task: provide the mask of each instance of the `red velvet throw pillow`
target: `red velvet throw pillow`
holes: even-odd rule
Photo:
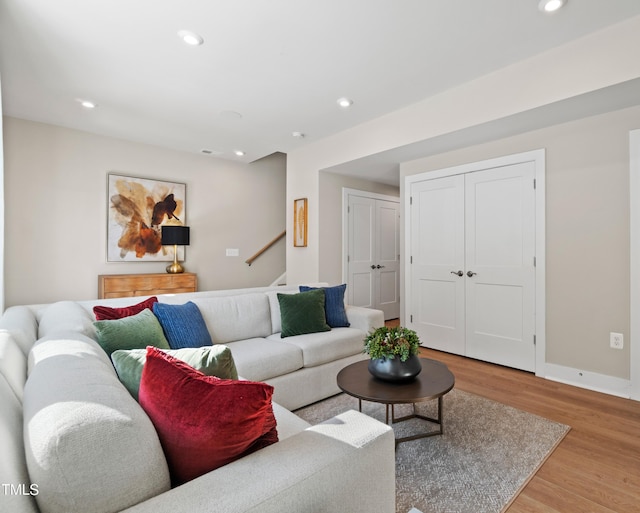
[[[149,345],[139,389],[139,402],[155,426],[168,463],[173,486],[179,485],[278,441],[275,418],[272,407],[273,387],[264,383],[221,379],[213,376],[206,376],[183,362]]]
[[[113,320],[128,317],[139,313],[148,308],[152,310],[153,308],[153,304],[158,302],[158,298],[154,296],[139,303],[125,307],[116,308],[103,306],[96,306],[92,309],[97,320]]]

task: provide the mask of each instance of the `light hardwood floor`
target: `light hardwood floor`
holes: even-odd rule
[[[571,430],[509,508],[506,513],[640,513],[640,402],[620,398],[550,381],[525,372],[423,348],[420,355],[447,363],[456,378],[455,387],[570,426]],[[398,325],[397,321],[390,321],[387,325]]]
[[[569,425],[572,429],[509,508],[507,513],[640,513],[640,403],[549,381],[528,373],[437,351],[422,348],[420,355],[446,363],[455,375],[457,388]]]

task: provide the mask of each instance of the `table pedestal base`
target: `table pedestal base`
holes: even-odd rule
[[[439,429],[435,431],[424,432],[409,436],[396,438],[395,442],[397,447],[399,443],[443,434],[443,416],[442,412],[443,406],[443,396],[438,397],[437,418],[427,417],[416,412],[416,403],[412,403],[413,413],[411,414],[396,418],[394,408],[394,404],[385,404],[386,410],[385,422],[389,425],[405,421],[416,418],[438,425]],[[359,398],[359,411],[362,412],[362,400]],[[389,417],[389,409],[391,409],[391,423]]]

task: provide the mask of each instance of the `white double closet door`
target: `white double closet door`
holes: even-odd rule
[[[535,370],[535,166],[531,161],[468,173],[415,182],[411,184],[410,227],[411,260],[409,266],[411,288],[410,325],[418,333],[424,346],[529,371]]]

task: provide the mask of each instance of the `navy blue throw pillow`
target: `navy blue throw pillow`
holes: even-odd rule
[[[346,284],[330,287],[321,287],[325,292],[325,313],[327,324],[333,328],[340,327],[349,327],[350,325],[346,313],[344,303],[344,296],[346,288]],[[300,286],[299,288],[300,292],[303,292],[316,289],[317,287]]]
[[[200,311],[196,304],[190,301],[181,305],[172,305],[164,303],[155,303],[153,306],[153,311],[160,323],[171,348],[172,349],[178,349],[192,347],[212,346],[212,340]]]

